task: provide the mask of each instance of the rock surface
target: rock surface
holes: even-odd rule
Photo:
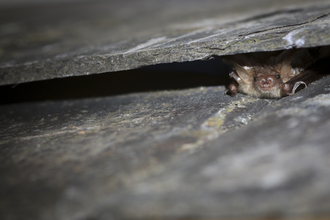
[[[213,86],[176,90],[166,90],[113,96],[6,104],[0,104],[0,219],[86,220],[97,219],[238,219],[261,220],[278,219],[303,220],[330,219],[330,146],[329,142],[330,118],[330,77],[325,77],[292,96],[279,99],[259,99],[240,94],[235,97],[226,96],[224,86]],[[275,2],[254,0],[248,3],[229,1],[220,5],[218,1],[153,1],[134,1],[127,7],[120,1],[103,1],[70,3],[1,9],[0,44],[1,69],[0,70],[0,85],[129,69],[152,64],[200,60],[211,56],[246,52],[276,50],[288,48],[329,45],[329,3],[288,0]]]
[[[168,218],[199,217],[277,217],[329,215],[330,205],[329,136],[330,77],[326,77],[292,96],[278,100],[258,99],[242,95],[234,98],[224,95],[224,87],[199,88],[186,90],[143,93],[106,98],[21,104],[1,106],[0,111],[1,131],[0,164],[1,176],[0,184],[1,194],[1,219],[95,219],[164,217]]]
[[[295,47],[305,47],[330,45],[329,31],[329,13],[330,5],[328,1],[285,0],[273,1],[256,0],[243,2],[239,0],[222,2],[213,0],[201,1],[182,1],[127,0],[125,1],[89,1],[77,3],[71,2],[65,3],[37,5],[13,8],[4,8],[0,10],[0,34],[1,38],[0,51],[0,85],[13,84],[31,81],[125,70],[156,64],[199,60],[206,59],[214,55],[224,55],[247,52],[280,50]]]

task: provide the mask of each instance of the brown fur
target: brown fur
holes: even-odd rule
[[[292,94],[296,91],[287,91],[282,88],[289,88],[284,84],[294,77],[300,74],[311,65],[321,56],[325,56],[329,54],[329,50],[322,48],[314,48],[310,49],[294,49],[281,51],[277,52],[259,53],[242,54],[224,57],[225,62],[233,66],[233,70],[230,74],[230,77],[234,79],[235,83],[230,84],[229,91],[234,97],[237,92],[245,93],[252,96],[266,98],[279,98],[283,96]],[[303,84],[305,82],[299,81],[294,81],[297,83]]]

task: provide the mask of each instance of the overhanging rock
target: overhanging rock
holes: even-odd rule
[[[326,1],[283,0],[274,2],[256,0],[245,2],[237,0],[224,2],[211,0],[203,1],[139,1],[114,1],[86,2],[78,4],[68,3],[18,8],[6,8],[1,10],[2,18],[0,32],[2,40],[0,58],[0,85],[11,84],[70,76],[75,76],[132,69],[154,64],[189,61],[206,59],[210,56],[259,51],[269,51],[285,49],[295,47],[309,47],[330,45],[329,29],[330,23],[329,11],[330,3]]]

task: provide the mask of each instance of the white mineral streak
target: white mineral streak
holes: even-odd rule
[[[198,42],[202,42],[208,39],[216,37],[220,35],[221,35],[221,33],[217,33],[206,37],[194,40],[187,42],[188,45],[194,43]]]
[[[296,39],[295,35],[296,35],[301,32],[305,30],[307,28],[303,28],[301,29],[295,30],[290,32],[285,36],[281,39],[283,39],[285,40],[289,43],[286,46],[287,49],[294,47],[300,47],[304,45],[305,43],[304,36],[300,38]]]
[[[160,37],[151,39],[144,43],[140,44],[133,48],[129,50],[124,53],[125,54],[132,52],[137,51],[144,48],[148,47],[163,41],[168,37],[164,36],[162,37]]]

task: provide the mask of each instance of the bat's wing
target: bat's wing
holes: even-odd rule
[[[244,84],[248,85],[252,85],[253,76],[251,71],[250,73],[250,67],[246,66],[243,67],[237,63],[233,63],[234,67],[236,71],[236,72]],[[239,81],[238,83],[240,83]]]
[[[305,69],[315,62],[316,60],[316,58],[310,53],[308,49],[300,49],[292,55],[289,59],[291,62],[292,69],[293,68],[300,68]]]
[[[307,68],[315,62],[316,60],[315,56],[312,55],[308,49],[293,49],[291,50],[286,50],[282,52],[277,56],[275,57],[271,57],[270,62],[269,64],[276,67],[280,73],[282,78],[283,82],[286,82],[297,75],[302,71]]]
[[[323,58],[330,57],[330,46],[324,46],[326,47],[322,47],[318,48],[316,56],[317,59],[321,59]]]
[[[251,67],[251,61],[250,56],[237,54],[239,55],[236,55],[223,57],[224,62],[230,65],[234,68],[233,73],[234,71],[237,75],[237,77],[234,77],[237,82],[239,83],[243,83],[247,85],[251,85],[252,83],[253,75],[252,77],[252,72],[250,71]],[[231,76],[233,77],[234,75],[232,74]]]

